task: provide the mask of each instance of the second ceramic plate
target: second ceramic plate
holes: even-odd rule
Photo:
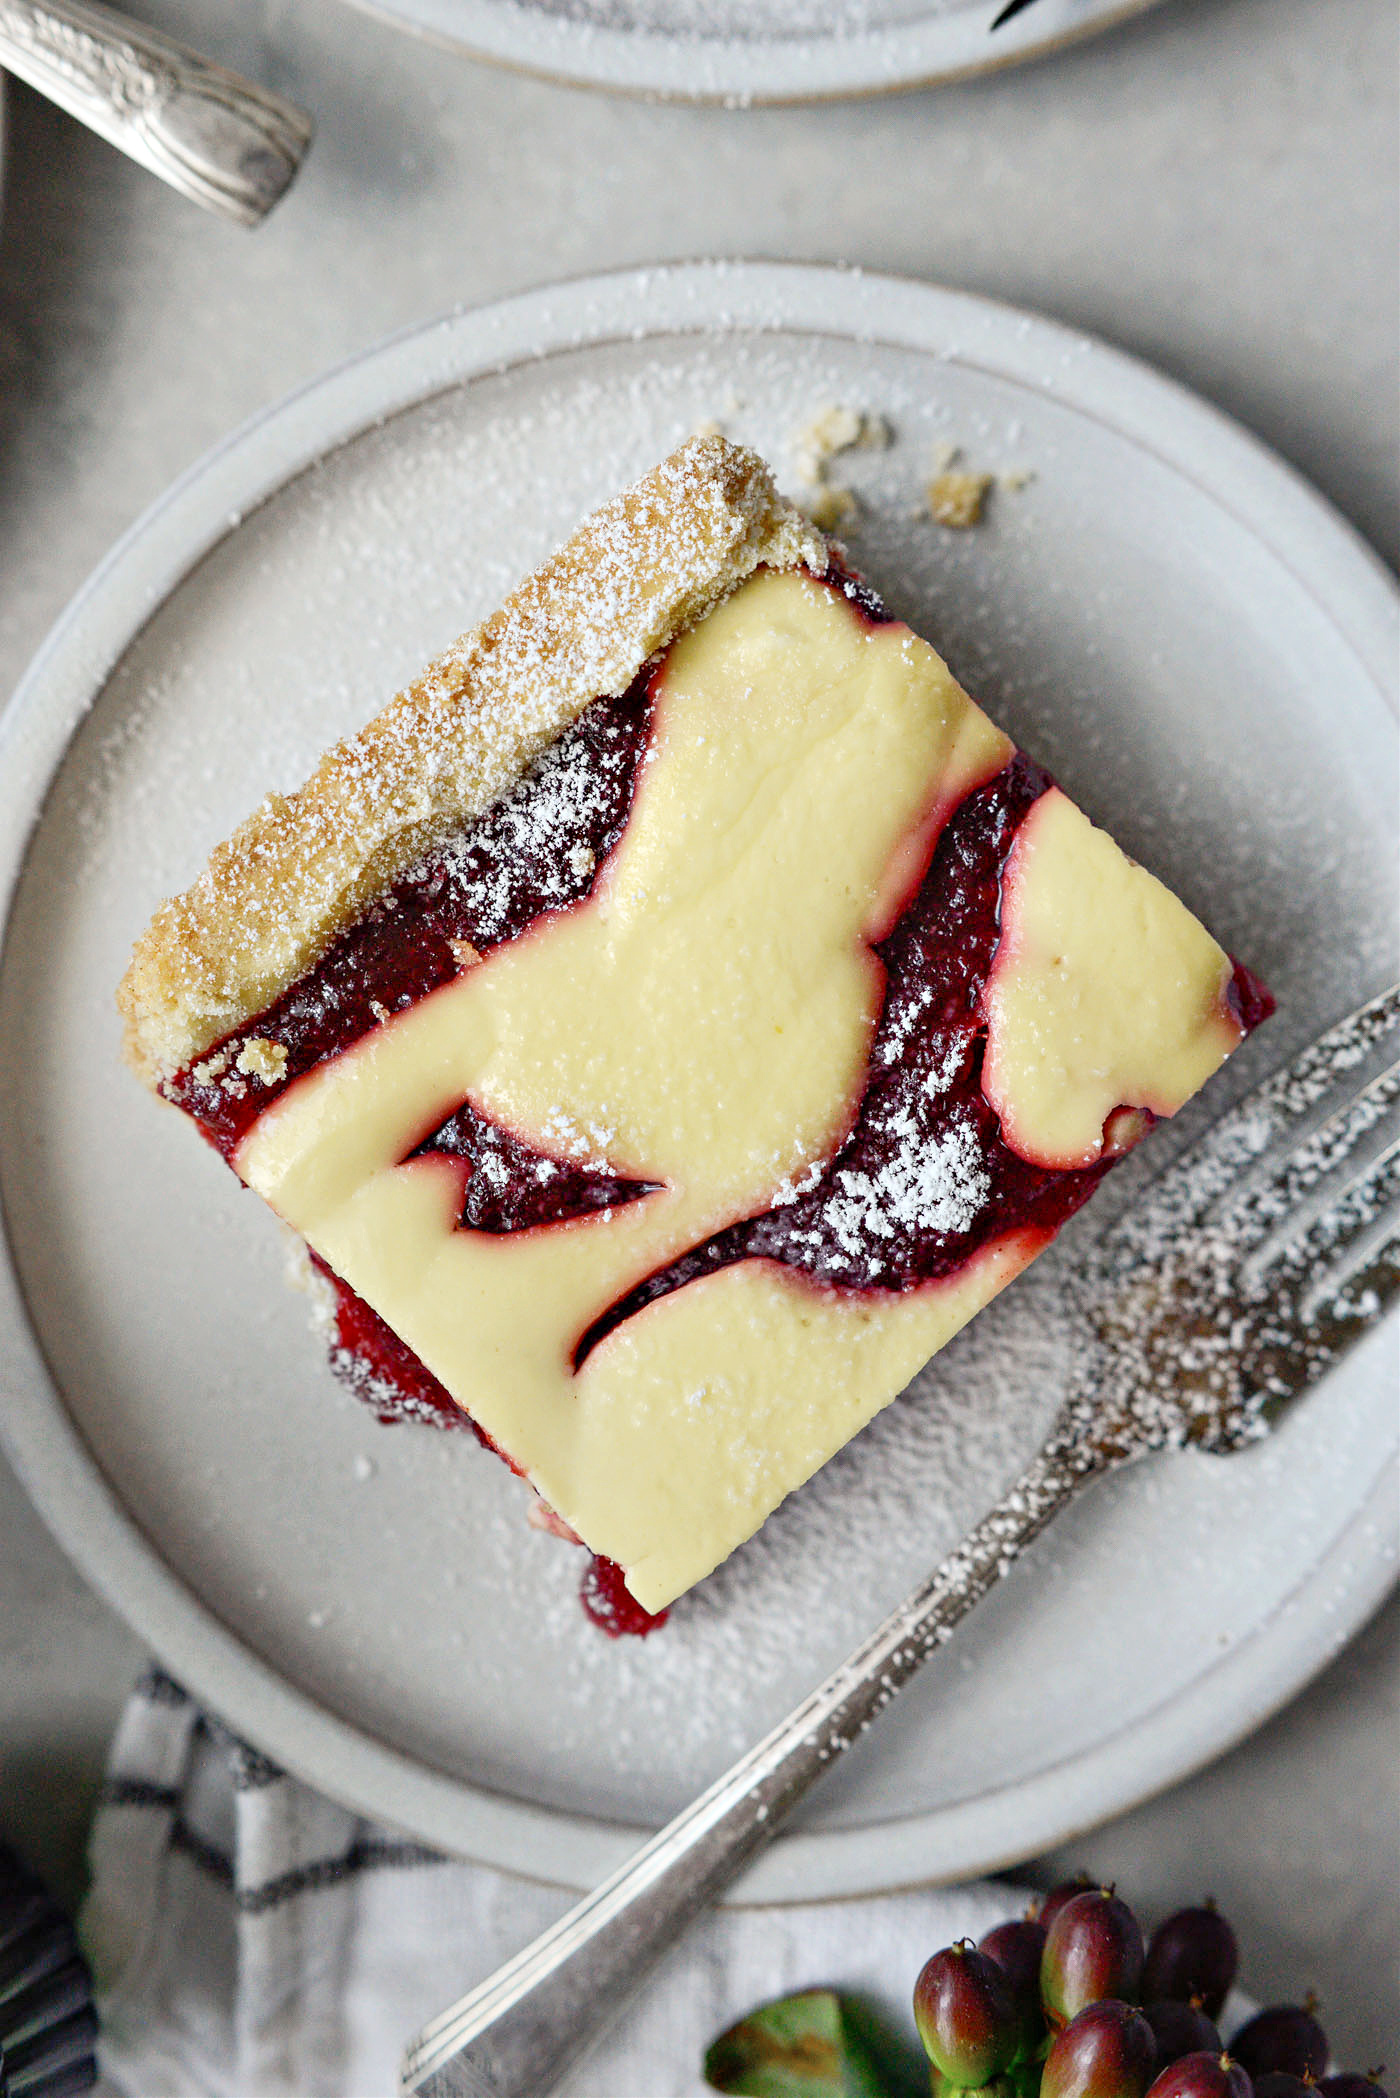
[[[779,103],[877,93],[980,74],[1020,62],[1112,26],[1154,4],[1156,0],[1037,0],[997,30],[992,27],[1004,0],[360,0],[368,10],[413,31],[515,67],[560,79],[633,93],[703,101]]]
[[[1037,1442],[1064,1374],[1057,1285],[1092,1212],[648,1642],[608,1642],[578,1610],[579,1554],[526,1527],[521,1488],[469,1438],[378,1426],[330,1379],[283,1268],[277,1225],[176,1115],[157,1107],[120,1065],[111,990],[148,912],[270,786],[286,787],[606,495],[707,419],[762,447],[795,489],[801,427],[833,400],[886,419],[894,442],[836,463],[862,506],[854,557],[1012,732],[1275,986],[1282,1010],[1191,1114],[1126,1166],[1100,1200],[1118,1203],[1183,1134],[1393,971],[1394,592],[1363,546],[1280,462],[1198,402],[1116,353],[1024,314],[921,286],[818,269],[711,266],[640,272],[535,294],[403,337],[298,395],[205,462],[116,551],[57,632],[5,720],[0,815],[16,881],[0,979],[0,1177],[16,1281],[0,1299],[6,1435],[32,1491],[71,1552],[202,1698],[286,1764],[341,1798],[458,1851],[548,1877],[591,1883],[798,1699],[989,1503]],[[744,1890],[754,1897],[839,1894],[973,1872],[1036,1851],[1176,1778],[1246,1730],[1317,1668],[1384,1590],[1393,1554],[1393,1333],[1376,1335],[1262,1446],[1227,1463],[1181,1454],[1108,1483],[1062,1521],[763,1859]],[[950,533],[926,514],[930,461],[950,444],[1000,480],[979,529]]]

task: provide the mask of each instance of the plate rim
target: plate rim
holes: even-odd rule
[[[1125,24],[1158,4],[1160,0],[1084,0],[1085,17],[1050,30],[1029,11],[999,32],[995,49],[986,48],[991,18],[1003,0],[985,0],[974,16],[933,16],[881,30],[786,38],[708,38],[604,27],[531,8],[517,0],[350,0],[359,12],[440,48],[461,52],[531,77],[635,97],[734,107],[788,106],[902,93],[981,78],[1057,52]],[[704,83],[696,81],[697,54],[703,54]]]
[[[701,262],[632,269],[557,283],[410,328],[352,357],[252,418],[184,473],[124,534],[62,613],[0,719],[0,925],[4,924],[52,774],[118,658],[179,583],[251,510],[356,432],[444,389],[583,345],[645,335],[792,330],[844,339],[890,341],[975,366],[993,357],[999,377],[1017,377],[1118,429],[1211,491],[1281,560],[1299,532],[1308,548],[1306,588],[1359,658],[1391,712],[1400,591],[1377,555],[1315,489],[1252,435],[1173,380],[1093,337],[1012,306],[915,280],[803,263]],[[101,1474],[49,1377],[11,1263],[7,1223],[0,1272],[0,1435],[27,1491],[70,1557],[195,1693],[297,1774],[359,1811],[499,1868],[566,1885],[589,1886],[626,1857],[646,1830],[502,1797],[432,1770],[316,1705],[239,1641],[163,1562]],[[779,1837],[734,1892],[744,1902],[832,1898],[985,1872],[1050,1847],[1144,1800],[1224,1752],[1298,1691],[1369,1616],[1395,1580],[1394,1547],[1384,1543],[1396,1493],[1394,1456],[1386,1453],[1350,1524],[1275,1610],[1162,1711],[1141,1716],[1075,1760],[971,1799],[905,1818]]]

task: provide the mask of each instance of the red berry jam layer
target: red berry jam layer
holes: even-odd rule
[[[335,1298],[335,1332],[330,1351],[331,1368],[384,1423],[414,1422],[450,1430],[467,1429],[518,1473],[516,1464],[455,1401],[437,1378],[374,1309],[357,1294],[312,1249],[310,1256],[314,1269],[333,1290]]]
[[[564,1221],[594,1211],[617,1207],[659,1189],[659,1183],[628,1180],[605,1171],[546,1155],[466,1102],[409,1156],[445,1156],[462,1162],[463,1188],[458,1228],[501,1234]]]
[[[583,900],[625,827],[652,720],[650,674],[645,671],[622,698],[597,700],[542,756],[512,793],[396,883],[277,1001],[163,1085],[164,1095],[186,1110],[227,1159],[270,1102],[275,1090],[352,1046],[382,1022],[451,980],[463,967],[462,946],[482,955],[516,938],[543,915]],[[280,1045],[288,1055],[278,1088],[235,1074],[243,1044],[255,1039]]]
[[[665,1623],[669,1614],[669,1608],[656,1613],[646,1611],[626,1588],[624,1569],[616,1562],[600,1555],[593,1555],[580,1583],[580,1597],[585,1615],[609,1637],[645,1636]]]

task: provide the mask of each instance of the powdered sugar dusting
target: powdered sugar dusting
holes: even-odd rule
[[[893,1240],[900,1232],[954,1234],[968,1231],[991,1190],[979,1133],[974,1123],[960,1117],[925,1142],[908,1109],[896,1108],[888,1118],[890,1132],[898,1140],[894,1154],[872,1172],[838,1170],[835,1176],[837,1192],[825,1212],[838,1241],[850,1253],[860,1255],[872,1239]]]
[[[536,0],[544,12],[600,27],[694,39],[701,68],[705,43],[718,38],[752,41],[866,33],[907,16],[896,0],[812,0],[762,0],[759,6],[740,6],[737,0]],[[979,0],[921,0],[920,15],[954,15],[976,6]]]
[[[590,818],[600,815],[609,787],[616,793],[629,780],[634,759],[632,744],[615,722],[605,721],[589,740],[588,763],[580,763],[582,745],[570,739],[550,745],[535,761],[527,776],[497,803],[480,825],[450,841],[441,855],[444,871],[454,880],[466,911],[486,942],[505,938],[521,915],[521,891],[528,881],[534,909],[554,909],[574,901],[597,865],[593,851],[574,842]]]
[[[541,1127],[543,1141],[557,1148],[572,1160],[601,1168],[606,1165],[608,1149],[616,1140],[616,1130],[596,1120],[583,1126],[562,1108],[555,1108],[544,1116]]]

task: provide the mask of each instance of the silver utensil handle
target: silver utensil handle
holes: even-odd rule
[[[424,2029],[408,2052],[400,2075],[403,2098],[542,2098],[614,2018],[650,1969],[771,1836],[794,1806],[950,1634],[969,1609],[1008,1572],[1017,1554],[1105,1463],[1100,1451],[1053,1438],[997,1505],[931,1576],[791,1715],[592,1894],[489,1979]]]
[[[311,119],[288,102],[92,0],[0,0],[0,63],[190,199],[248,226],[257,224],[280,198],[295,174],[312,136]]]

